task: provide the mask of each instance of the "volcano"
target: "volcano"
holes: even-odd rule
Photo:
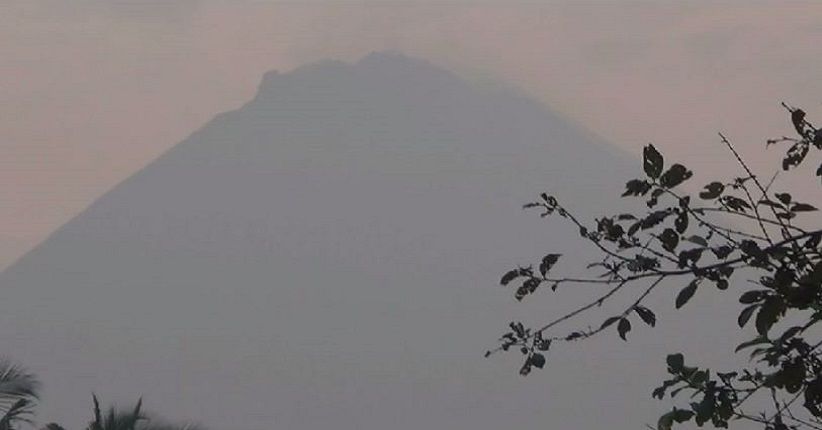
[[[581,211],[599,207],[636,171],[635,163],[590,133],[514,89],[481,87],[427,62],[394,53],[373,53],[354,63],[323,61],[285,73],[268,72],[254,98],[237,110],[221,114],[141,170],[113,188],[1,274],[0,333],[5,351],[40,375],[46,395],[40,418],[78,427],[89,417],[91,392],[126,403],[143,394],[149,407],[169,417],[191,418],[214,428],[265,429],[470,429],[500,427],[538,428],[585,397],[572,391],[550,404],[552,381],[519,378],[517,357],[483,360],[482,355],[515,317],[546,315],[544,305],[519,304],[497,282],[502,272],[551,250],[574,246],[576,232],[519,209],[544,191],[568,197]],[[580,429],[606,418],[608,406],[564,422]],[[629,398],[614,408],[633,404]]]

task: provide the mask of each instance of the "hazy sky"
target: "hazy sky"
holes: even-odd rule
[[[789,132],[779,100],[802,106],[813,116],[822,117],[822,58],[818,47],[822,36],[822,4],[815,2],[503,2],[436,1],[402,2],[308,1],[304,2],[179,0],[19,1],[0,0],[0,267],[20,255],[106,190],[193,131],[217,113],[234,108],[250,98],[265,70],[285,70],[327,57],[354,60],[371,51],[391,49],[431,60],[476,81],[519,87],[623,148],[635,151],[649,141],[705,170],[715,170],[727,161],[714,136],[723,129],[752,158],[758,158],[763,138]]]

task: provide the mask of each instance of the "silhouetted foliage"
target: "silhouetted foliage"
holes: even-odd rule
[[[535,329],[515,321],[501,338],[499,347],[487,353],[515,350],[523,354],[522,376],[546,365],[546,353],[554,343],[585,339],[615,327],[618,336],[627,341],[634,319],[655,327],[658,315],[644,305],[644,301],[665,280],[675,280],[684,286],[674,296],[674,308],[684,308],[697,293],[712,285],[722,291],[739,282],[739,328],[750,331],[753,338],[737,346],[734,352],[749,352],[749,365],[725,372],[694,366],[680,352],[667,356],[668,379],[652,392],[652,398],[680,398],[684,405],[660,416],[657,427],[661,430],[686,422],[725,428],[736,419],[760,424],[767,430],[822,429],[822,339],[814,329],[822,319],[822,227],[815,206],[795,199],[790,192],[772,190],[774,181],[764,182],[751,171],[729,140],[720,133],[720,139],[747,174],[740,178],[707,181],[695,198],[679,186],[692,179],[692,171],[681,164],[669,163],[651,143],[643,150],[643,177],[628,181],[623,196],[644,199],[649,211],[642,213],[626,213],[598,218],[595,225],[587,226],[554,197],[543,193],[538,200],[523,207],[541,210],[541,216],[556,215],[570,222],[579,232],[581,239],[594,245],[602,258],[587,266],[592,275],[574,278],[551,274],[561,254],[547,254],[535,272],[532,266],[514,268],[503,275],[501,285],[513,287],[518,301],[546,286],[553,290],[564,284],[597,284],[610,287],[587,303]],[[811,149],[822,150],[822,131],[806,120],[804,111],[783,104],[790,114],[797,136],[767,140],[767,145],[789,144],[782,162],[782,170],[792,170],[807,160]],[[633,294],[632,304],[589,329],[557,333],[558,324],[587,315],[586,311],[605,305],[616,294]],[[742,271],[747,279],[756,274],[752,289],[737,279]],[[822,163],[816,170],[815,184],[822,176]],[[759,412],[748,410],[755,404]]]
[[[34,409],[39,399],[39,391],[40,383],[36,377],[21,366],[5,359],[0,359],[0,415],[0,430],[16,430],[21,423],[33,424]],[[120,409],[111,406],[104,414],[101,410],[99,401],[96,395],[92,394],[93,410],[93,417],[85,430],[196,430],[197,426],[189,424],[179,425],[170,424],[145,414],[142,408],[142,399],[139,399],[134,408]],[[54,423],[48,423],[41,430],[65,430],[61,425]]]
[[[0,359],[0,414],[0,430],[13,430],[21,423],[30,423],[34,408],[39,398],[39,388],[40,384],[36,377],[17,364],[5,359]]]

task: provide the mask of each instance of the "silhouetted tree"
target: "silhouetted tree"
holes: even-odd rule
[[[31,423],[31,418],[39,396],[38,391],[40,384],[36,377],[17,364],[5,359],[0,359],[0,412],[2,416],[0,420],[0,430],[14,430],[21,423]]]
[[[757,423],[768,430],[822,429],[822,337],[817,325],[822,319],[822,225],[813,205],[796,200],[790,192],[774,190],[774,180],[764,181],[753,173],[728,139],[720,133],[720,139],[747,174],[728,180],[707,181],[698,196],[692,196],[680,186],[692,178],[691,170],[679,163],[668,163],[652,144],[643,150],[643,177],[628,181],[622,196],[645,199],[648,211],[603,216],[588,226],[552,195],[545,194],[525,207],[563,218],[597,249],[601,257],[587,266],[589,274],[578,277],[556,276],[554,269],[562,254],[549,253],[535,266],[518,267],[505,273],[500,284],[513,288],[518,301],[546,286],[553,290],[565,284],[596,284],[608,287],[582,306],[577,307],[540,327],[530,328],[513,321],[497,347],[486,355],[501,351],[519,351],[525,359],[519,373],[525,375],[546,365],[546,352],[560,342],[578,341],[613,329],[625,341],[636,320],[653,327],[658,317],[644,302],[664,280],[674,280],[684,286],[675,296],[674,306],[678,309],[686,305],[696,292],[711,285],[725,291],[733,281],[741,307],[737,326],[751,332],[753,338],[737,346],[734,351],[750,353],[750,365],[720,372],[687,363],[682,353],[667,355],[667,370],[670,375],[651,395],[661,400],[666,395],[683,400],[684,405],[660,416],[657,426],[662,430],[670,429],[676,423],[692,422],[725,428],[734,419]],[[806,120],[804,111],[782,104],[789,111],[796,136],[768,140],[766,145],[789,145],[781,165],[787,171],[803,164],[812,149],[822,150],[822,131]],[[608,305],[613,297],[632,294],[630,306],[614,310],[612,316],[584,330],[557,332],[560,323],[585,317],[592,308]],[[737,281],[740,273],[759,275],[752,287]],[[811,182],[816,183],[822,175],[820,164]],[[755,405],[758,412],[748,410]]]
[[[8,359],[0,358],[0,414],[0,430],[16,430],[21,423],[33,424],[32,420],[39,397],[40,382],[34,375],[21,366],[12,362]],[[93,406],[93,417],[86,430],[198,430],[197,426],[190,424],[177,425],[168,423],[144,413],[142,409],[142,399],[139,399],[135,406],[129,409],[119,409],[112,406],[105,413],[101,412],[99,401],[96,395],[92,394]],[[41,430],[65,430],[61,425],[54,423],[49,423]]]

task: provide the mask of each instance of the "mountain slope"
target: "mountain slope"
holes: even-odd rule
[[[190,417],[218,428],[434,428],[465,429],[519,423],[526,428],[539,428],[538,419],[561,411],[545,404],[546,380],[523,386],[510,359],[482,360],[481,355],[511,318],[546,306],[514,306],[509,293],[493,286],[501,271],[539,255],[549,243],[556,249],[573,242],[573,234],[517,209],[544,189],[565,197],[582,210],[598,207],[636,170],[624,157],[528,98],[506,92],[482,90],[433,65],[396,54],[378,52],[354,64],[324,61],[285,74],[267,73],[255,98],[238,110],[221,114],[168,152],[109,192],[1,275],[0,332],[6,349],[43,375],[48,394],[44,415],[75,425],[85,419],[90,391],[119,398],[142,393],[153,407],[171,416]],[[566,425],[580,425],[600,415],[567,418]]]

